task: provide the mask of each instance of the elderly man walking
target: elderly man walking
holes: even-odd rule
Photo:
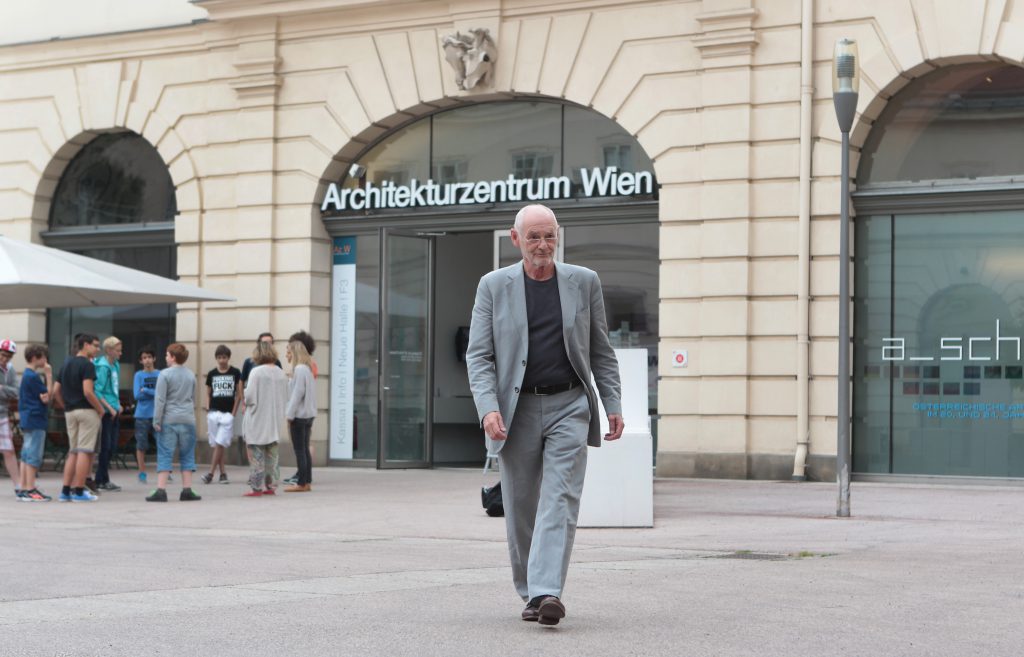
[[[574,538],[585,473],[588,445],[601,446],[597,397],[591,385],[591,373],[608,414],[610,431],[603,438],[615,441],[623,432],[618,364],[608,338],[603,296],[598,276],[587,268],[554,262],[559,229],[554,213],[543,205],[528,205],[518,212],[511,233],[512,242],[522,252],[522,261],[483,276],[478,287],[471,324],[467,361],[470,384],[490,453],[498,453],[509,550],[515,588],[526,604],[522,619],[555,626],[565,615],[562,594]]]

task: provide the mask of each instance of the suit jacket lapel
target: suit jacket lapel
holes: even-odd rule
[[[520,336],[521,352],[525,353],[528,336],[528,323],[525,293],[524,271],[521,262],[519,265],[511,268],[506,283],[506,287],[509,303],[509,310],[516,329],[516,334]]]
[[[578,283],[573,277],[572,272],[556,263],[556,275],[558,283],[560,302],[562,314],[564,339],[567,353],[571,353],[570,344],[571,338],[575,325],[577,304],[579,292]]]

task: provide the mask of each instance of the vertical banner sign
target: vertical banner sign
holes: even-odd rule
[[[356,301],[356,237],[341,237],[333,239],[332,250],[332,311],[331,359],[330,432],[329,455],[331,459],[353,459],[354,375],[354,356]]]

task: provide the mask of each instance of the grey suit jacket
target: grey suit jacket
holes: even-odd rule
[[[480,421],[490,412],[500,411],[507,430],[512,428],[521,384],[525,373],[528,354],[528,331],[523,262],[488,273],[479,282],[471,323],[469,343],[466,357],[470,384]],[[596,394],[591,383],[592,373],[607,414],[621,414],[620,383],[617,360],[609,341],[602,289],[597,273],[584,267],[555,262],[562,315],[564,344],[569,361],[585,387],[591,411],[588,444],[595,447],[601,444],[600,420]],[[488,436],[487,446],[490,453],[498,453],[506,441],[492,441]]]

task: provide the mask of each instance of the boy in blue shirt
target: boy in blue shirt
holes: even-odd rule
[[[36,488],[36,474],[42,463],[48,417],[48,408],[53,386],[52,368],[48,362],[48,351],[46,346],[33,344],[25,350],[26,367],[21,381],[18,407],[23,438],[21,454],[20,477],[21,482],[19,500],[25,502],[46,502],[53,499]],[[40,369],[43,373],[42,377],[37,373]]]
[[[148,481],[145,467],[145,454],[149,447],[150,436],[155,436],[153,429],[154,403],[157,379],[160,371],[155,369],[155,349],[147,345],[140,350],[139,359],[142,369],[134,373],[133,392],[136,402],[134,417],[134,425],[139,482],[144,484]]]

